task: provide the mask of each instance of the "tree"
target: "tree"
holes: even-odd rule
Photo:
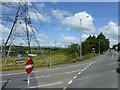
[[[93,36],[90,35],[82,44],[82,47],[83,51],[82,49],[83,55],[94,52],[91,50],[96,47],[96,38],[93,34]]]
[[[115,51],[117,46],[117,50],[120,51],[120,42],[118,44],[114,44],[112,47]]]
[[[91,36],[91,35],[82,43],[82,47],[83,51],[82,49],[83,55],[86,54],[94,52],[92,51],[94,47],[96,53],[99,53],[99,44],[100,46],[100,53],[104,52],[109,49],[109,39],[105,39],[107,38],[102,34],[104,33],[100,33],[97,37],[96,39],[95,35]]]
[[[67,56],[71,58],[75,58],[78,57],[79,53],[78,47],[79,49],[79,44],[70,43],[72,44],[68,46],[67,52]]]

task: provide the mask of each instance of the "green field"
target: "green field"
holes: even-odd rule
[[[34,62],[34,67],[36,68],[45,67],[49,67],[50,60],[51,58],[51,64],[52,66],[61,64],[65,64],[74,63],[78,61],[81,61],[89,59],[95,57],[95,55],[93,53],[83,56],[83,59],[77,58],[68,58],[67,55],[66,55],[63,53],[55,53],[51,55],[47,54],[44,56],[44,61],[41,57],[43,56],[40,55],[33,57],[32,58]],[[12,56],[8,58],[4,58],[0,59],[2,64],[2,71],[15,70],[20,70],[25,68],[25,63],[27,60],[27,56],[23,56],[20,58],[19,58],[16,56]],[[3,63],[7,60],[7,64]]]

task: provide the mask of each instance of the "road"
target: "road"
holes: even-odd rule
[[[118,88],[118,74],[116,72],[116,70],[115,70],[118,65],[117,58],[118,60],[118,54],[115,52],[110,52],[108,53],[104,56],[98,59],[95,63],[80,74],[73,80],[67,88],[69,89],[72,88],[81,88],[81,89],[82,90],[82,88],[112,88],[115,90],[118,90],[114,88]],[[107,89],[109,90],[111,89]]]
[[[61,65],[55,66],[49,69],[49,68],[34,69],[34,70],[30,75],[30,84],[29,88],[54,88],[62,90],[63,88],[63,90],[71,88],[117,88],[118,86],[118,75],[115,70],[117,66],[117,58],[118,56],[116,52],[109,52],[104,55],[101,55],[93,59],[88,60],[81,62],[79,62],[72,64]],[[15,88],[15,90],[19,89],[23,90],[27,88],[28,87],[27,82],[27,76],[26,72],[22,71],[15,71],[3,72],[1,78],[2,76],[2,85],[3,87],[8,79],[9,79],[8,83],[6,84],[5,88]]]

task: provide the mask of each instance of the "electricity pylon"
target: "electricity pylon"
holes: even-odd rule
[[[23,43],[27,43],[28,47],[28,52],[31,53],[31,43],[32,41],[36,42],[38,46],[41,53],[42,53],[43,57],[41,57],[43,61],[44,59],[44,54],[41,48],[36,36],[35,29],[32,25],[31,18],[29,14],[28,13],[29,9],[28,7],[28,3],[26,2],[19,2],[17,9],[17,11],[15,15],[15,19],[13,21],[12,27],[9,34],[7,39],[5,43],[5,51],[6,55],[5,53],[6,57],[8,57],[10,55],[10,51],[13,44],[15,40],[15,39],[19,38],[23,41],[25,42]],[[7,64],[7,59],[5,60],[5,64]],[[7,47],[9,47],[8,49],[7,51]]]

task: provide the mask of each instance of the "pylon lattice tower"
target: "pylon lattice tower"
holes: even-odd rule
[[[42,53],[43,56],[41,57],[43,61],[44,59],[44,54],[42,50],[42,48],[41,48],[36,36],[35,29],[32,25],[31,18],[29,14],[28,13],[29,9],[28,8],[28,3],[26,2],[19,2],[17,11],[15,17],[14,22],[13,20],[13,24],[8,37],[5,43],[5,56],[7,57],[9,56],[12,45],[14,45],[15,41],[14,43],[15,39],[19,39],[18,38],[22,40],[20,41],[22,41],[28,45],[28,52],[31,53],[31,43],[32,41],[36,42],[38,47],[39,47],[40,53]],[[6,47],[9,47],[7,51]],[[7,63],[7,60],[4,62]]]

